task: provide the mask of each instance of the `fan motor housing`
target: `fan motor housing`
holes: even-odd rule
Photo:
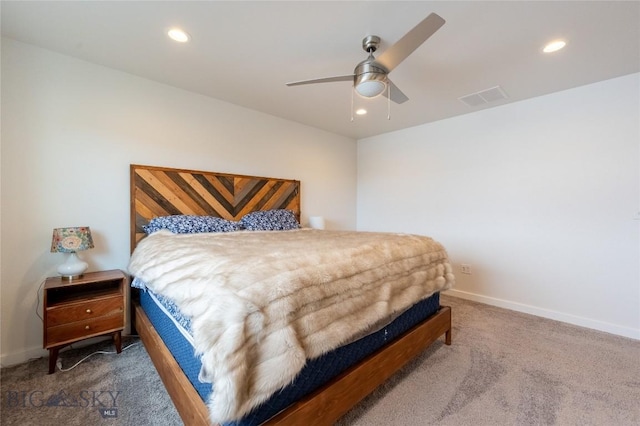
[[[377,80],[381,81],[386,82],[387,78],[388,71],[382,66],[374,61],[370,58],[358,64],[354,70],[355,80],[356,86],[360,81],[371,80]]]

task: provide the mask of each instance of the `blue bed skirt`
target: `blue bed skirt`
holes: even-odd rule
[[[435,313],[439,308],[439,292],[419,302],[394,320],[389,325],[350,344],[338,348],[320,357],[309,361],[293,382],[275,394],[267,401],[239,421],[228,423],[224,426],[242,426],[259,425],[288,406],[331,380],[350,367],[363,359]],[[196,390],[205,402],[213,390],[210,383],[202,383],[197,379],[202,364],[194,355],[193,347],[177,327],[174,322],[156,303],[147,291],[140,291],[140,299],[141,305],[152,324]]]

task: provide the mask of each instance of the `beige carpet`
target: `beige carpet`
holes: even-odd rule
[[[640,425],[640,342],[511,311],[450,297],[442,297],[442,303],[452,306],[454,328],[453,345],[449,347],[439,343],[343,418],[340,425],[456,425]]]
[[[442,303],[453,307],[454,334],[452,347],[437,342],[421,356],[343,418],[338,425],[475,425],[640,425],[640,342],[450,297],[442,296]],[[1,425],[180,425],[180,420],[142,346],[138,344],[119,355],[95,355],[69,372],[47,375],[47,358],[1,370]],[[63,352],[62,357],[65,369],[95,349],[113,349],[107,342],[95,346]]]

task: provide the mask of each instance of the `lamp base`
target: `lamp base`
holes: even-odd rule
[[[71,281],[79,279],[84,276],[82,275],[84,274],[81,274],[77,275],[61,275],[61,277],[60,277],[62,280]]]
[[[58,268],[58,272],[62,277],[62,279],[71,280],[77,279],[81,277],[88,267],[87,263],[78,258],[77,254],[73,252],[69,254],[69,255],[65,263],[61,264]]]

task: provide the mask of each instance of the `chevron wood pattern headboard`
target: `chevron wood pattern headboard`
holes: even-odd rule
[[[145,236],[142,226],[154,217],[180,214],[216,216],[231,220],[238,220],[245,214],[253,211],[275,209],[288,209],[294,211],[300,221],[300,182],[296,180],[281,179],[168,168],[139,165],[130,165],[131,185],[131,252],[135,247],[137,242]]]

